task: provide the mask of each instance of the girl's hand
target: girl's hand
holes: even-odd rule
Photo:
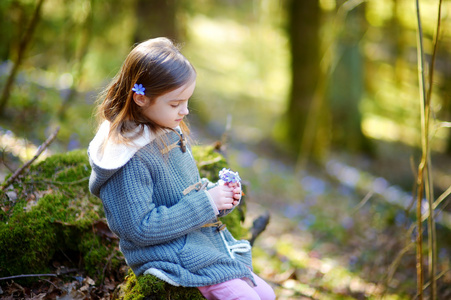
[[[207,191],[211,196],[218,210],[221,210],[232,209],[235,204],[233,203],[237,203],[239,202],[235,199],[236,193],[235,195],[234,189],[226,185],[219,185]]]
[[[232,189],[233,193],[233,204],[234,206],[238,205],[240,200],[242,196],[241,183],[239,182],[233,182],[225,184]]]

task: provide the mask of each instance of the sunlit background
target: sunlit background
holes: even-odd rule
[[[190,104],[192,135],[202,145],[222,139],[231,168],[240,172],[248,187],[246,224],[250,226],[254,218],[269,209],[271,216],[270,224],[254,246],[255,268],[265,278],[274,283],[280,300],[304,296],[313,299],[410,299],[416,294],[415,249],[406,247],[412,239],[409,229],[414,222],[412,191],[421,154],[420,92],[417,59],[417,24],[415,0],[336,0],[302,1],[305,10],[310,5],[319,7],[317,19],[301,28],[296,25],[303,20],[293,18],[296,0],[195,0],[165,1],[166,5],[144,0],[110,1],[80,0],[45,0],[43,4],[40,19],[30,39],[0,119],[0,141],[3,152],[2,177],[35,155],[38,146],[58,127],[62,126],[57,139],[40,159],[48,155],[86,147],[94,134],[96,126],[93,110],[97,95],[119,69],[126,55],[135,43],[159,35],[171,35],[197,70],[197,87]],[[451,1],[442,1],[441,27],[432,88],[431,158],[436,198],[451,186],[451,140],[449,126],[451,111]],[[17,61],[23,39],[38,1],[26,0],[3,0],[0,4],[0,87],[3,91]],[[451,222],[447,200],[440,208],[437,220],[439,243],[439,291],[442,298],[451,297],[450,233]],[[300,53],[292,51],[293,31],[306,40],[316,32],[318,52],[313,57],[315,72],[302,74],[303,78],[313,82],[308,92],[293,89],[294,60]],[[437,29],[439,0],[421,0],[420,5],[428,75]],[[290,120],[290,102],[308,99],[299,115],[306,117]],[[164,10],[166,18],[158,19],[159,9]],[[294,138],[291,132],[298,132],[300,138]]]

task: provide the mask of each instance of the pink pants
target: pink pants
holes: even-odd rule
[[[208,300],[233,300],[238,299],[267,300],[275,300],[275,294],[272,288],[262,279],[253,273],[252,274],[257,285],[258,286],[252,287],[245,281],[241,279],[234,279],[221,283],[213,285],[207,286],[198,287],[203,296]]]

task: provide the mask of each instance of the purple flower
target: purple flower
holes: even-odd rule
[[[132,87],[132,91],[133,91],[137,94],[145,95],[144,94],[145,88],[141,85],[143,84],[135,84],[133,88]]]
[[[241,181],[241,177],[240,179],[238,172],[234,172],[229,169],[223,168],[219,173],[219,175],[220,179],[227,183],[234,183],[239,182]]]

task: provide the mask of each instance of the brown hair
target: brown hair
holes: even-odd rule
[[[142,115],[140,107],[134,102],[132,89],[135,84],[142,84],[145,89],[145,94],[150,100],[150,105],[154,103],[156,98],[174,90],[196,79],[196,71],[189,61],[182,55],[177,47],[167,38],[155,38],[142,42],[134,47],[125,60],[119,72],[99,97],[97,111],[100,123],[104,120],[110,121],[110,132],[109,137],[118,142],[130,142],[129,133],[140,127],[139,135],[146,125],[156,136],[163,128]],[[179,124],[184,134],[189,135],[188,126],[183,121]]]

